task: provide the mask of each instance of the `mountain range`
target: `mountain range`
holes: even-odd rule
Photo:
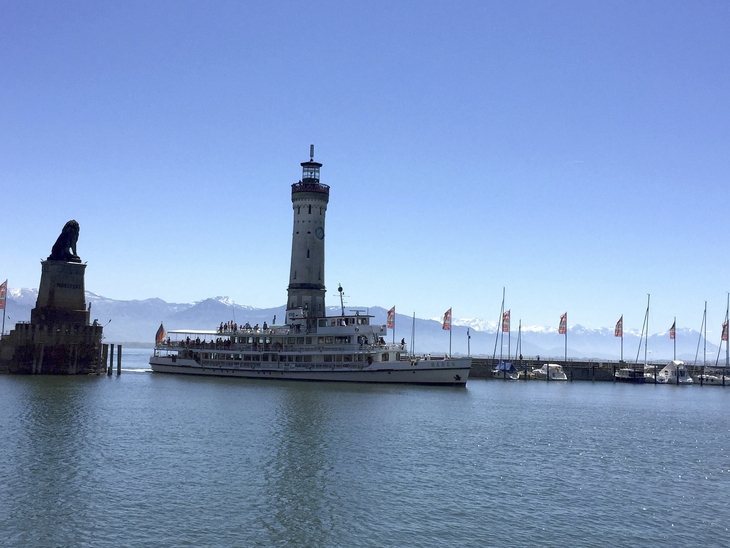
[[[141,300],[114,300],[86,291],[86,302],[91,305],[91,319],[97,319],[104,328],[104,341],[132,346],[152,346],[155,334],[161,322],[168,332],[175,329],[215,329],[220,323],[232,320],[240,324],[273,324],[275,320],[281,323],[285,316],[285,306],[261,309],[234,303],[229,298],[219,296],[192,303],[169,303],[157,298]],[[441,319],[423,319],[396,313],[395,333],[389,331],[388,339],[399,341],[404,338],[410,347],[413,338],[415,352],[438,354],[448,352],[450,343],[452,353],[485,357],[517,356],[518,332],[497,333],[497,323],[476,319],[452,319],[451,333],[442,329]],[[619,360],[621,351],[621,339],[615,337],[613,328],[590,329],[577,324],[567,328],[567,357],[576,359]],[[659,362],[674,358],[674,342],[668,332],[656,333],[642,340],[638,332],[624,330],[624,361],[644,363],[645,345],[648,361]],[[565,354],[565,337],[554,327],[523,327],[519,336],[522,356],[561,359]],[[38,289],[10,289],[7,296],[5,333],[18,322],[27,322],[38,297]],[[702,363],[704,342],[696,330],[679,327],[676,331],[676,357],[688,363]],[[386,324],[387,311],[384,307],[347,307],[370,315],[376,325]],[[714,364],[717,358],[718,345],[707,342],[707,364]],[[327,315],[340,315],[340,307],[327,307]],[[724,347],[719,361],[724,364]]]

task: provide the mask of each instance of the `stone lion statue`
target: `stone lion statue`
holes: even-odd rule
[[[64,261],[69,262],[81,262],[76,252],[76,246],[79,235],[79,226],[78,222],[74,220],[69,220],[64,226],[61,233],[52,248],[51,254],[48,258],[48,260]]]

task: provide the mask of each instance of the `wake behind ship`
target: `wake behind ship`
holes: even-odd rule
[[[320,163],[314,161],[314,147],[310,146],[310,161],[301,163],[303,170],[302,180],[292,185],[292,204],[294,216],[290,274],[285,324],[251,328],[232,324],[222,325],[213,330],[170,330],[175,340],[165,334],[161,325],[150,365],[154,372],[289,380],[465,385],[471,368],[471,358],[437,358],[409,356],[405,344],[386,344],[388,325],[373,325],[371,315],[345,314],[344,305],[340,316],[326,316],[324,274],[325,250],[325,218],[329,197],[329,186],[320,183]]]

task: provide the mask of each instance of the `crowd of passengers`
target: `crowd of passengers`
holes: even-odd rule
[[[219,337],[210,341],[202,340],[197,336],[196,339],[192,339],[188,336],[186,339],[172,343],[168,337],[166,344],[172,346],[182,346],[188,348],[199,348],[203,349],[207,348],[214,349],[223,349],[230,348],[232,344],[231,340]],[[271,347],[275,349],[282,349],[282,344],[277,342],[272,344]],[[255,349],[259,348],[259,343],[255,342],[250,345]],[[260,345],[265,348],[269,345],[265,346],[262,344]]]
[[[205,340],[201,340],[199,336],[192,340],[188,335],[186,339],[174,344],[190,348],[200,348],[221,349],[230,348],[232,343],[230,339],[224,339],[220,337],[210,341]],[[369,341],[367,336],[358,336],[357,340],[358,344],[361,348],[368,345]],[[385,346],[386,342],[382,337],[378,338],[376,337],[374,341],[374,345]],[[282,349],[282,344],[278,342],[272,344],[274,349]],[[169,346],[173,346],[169,337],[168,337],[165,343]],[[403,338],[400,344],[401,348],[405,349],[405,341]],[[255,349],[259,346],[255,341],[252,345]]]
[[[236,322],[232,321],[226,322],[221,322],[218,329],[218,333],[237,333],[239,330],[251,332],[251,331],[256,332],[268,330],[268,326],[266,321],[263,322],[263,326],[259,328],[259,324],[257,323],[252,327],[249,322],[239,326]]]

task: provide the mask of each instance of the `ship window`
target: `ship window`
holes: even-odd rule
[[[360,325],[368,325],[368,319],[366,318],[358,318],[356,322]]]
[[[267,362],[269,361],[269,355],[267,354],[263,354],[262,357],[262,361]]]
[[[299,355],[298,355],[296,356],[295,357],[295,362],[302,362],[303,360],[303,356]]]
[[[288,362],[293,362],[294,360],[294,356],[290,355],[286,357]]]
[[[344,355],[343,357],[343,361],[346,362],[351,362],[352,360],[352,355]]]
[[[296,340],[296,344],[304,344],[304,337],[297,337]]]
[[[288,337],[287,340],[288,344],[294,344],[295,342],[295,338],[293,337]]]
[[[305,355],[304,358],[304,362],[309,363],[313,362],[312,361],[312,356],[310,355]]]
[[[318,322],[318,326],[321,327],[327,327],[327,320],[325,319],[320,319]]]
[[[312,337],[306,337],[305,342],[306,344],[310,344],[311,346],[312,342]]]
[[[324,344],[324,337],[318,337],[318,341],[317,344]]]
[[[382,354],[382,361],[389,361],[389,352],[388,354],[387,352]]]
[[[325,344],[332,344],[333,342],[333,338],[332,336],[328,336],[326,337],[325,338]]]
[[[400,353],[396,353],[396,361],[400,361],[401,357]]]
[[[324,355],[324,362],[328,363],[332,362],[332,356],[330,355]]]
[[[342,361],[342,355],[337,355],[333,356],[333,361],[340,362]]]

